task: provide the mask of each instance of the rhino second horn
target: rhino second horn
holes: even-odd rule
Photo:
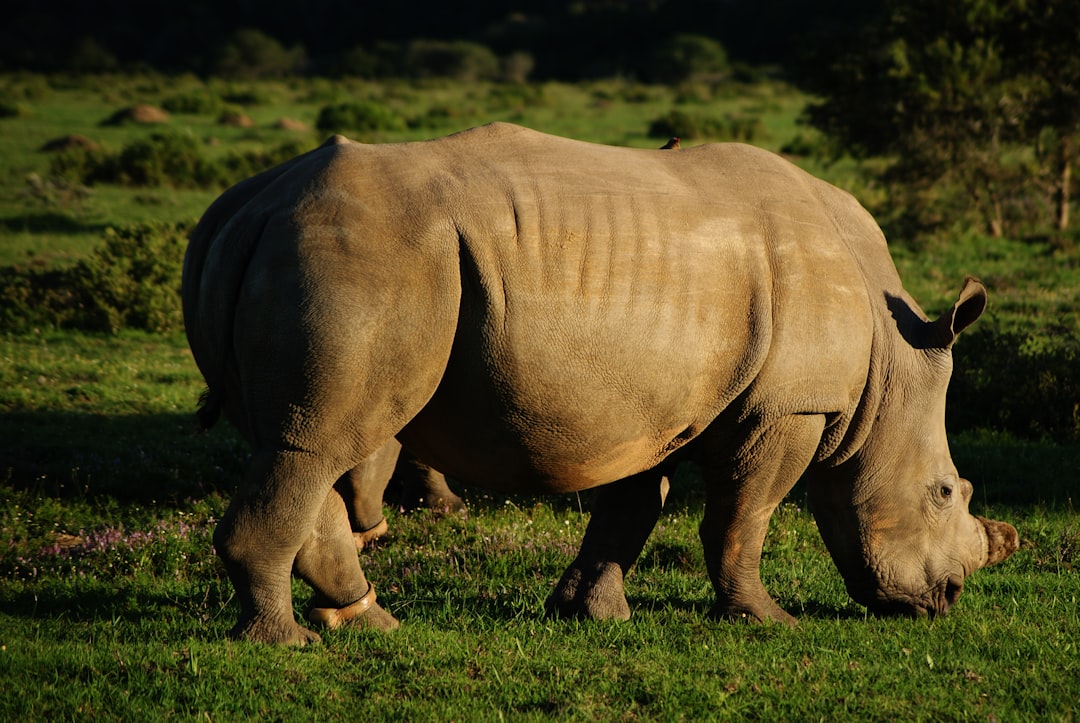
[[[977,517],[978,521],[983,525],[986,532],[988,547],[987,552],[988,556],[985,565],[990,565],[1003,561],[1013,554],[1019,547],[1019,538],[1017,530],[1011,525],[1007,523],[986,519],[982,517]]]

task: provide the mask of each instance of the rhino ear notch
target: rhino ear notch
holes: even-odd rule
[[[948,348],[954,343],[959,334],[976,321],[983,313],[987,305],[987,291],[982,282],[971,276],[966,276],[956,303],[933,324],[933,335],[935,342],[934,346],[941,348]]]

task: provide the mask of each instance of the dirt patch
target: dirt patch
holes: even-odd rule
[[[301,121],[290,118],[284,117],[275,122],[274,127],[281,130],[306,132],[310,130],[309,126]]]
[[[227,126],[243,128],[254,128],[256,124],[253,119],[245,114],[229,112],[222,114],[219,118],[218,122],[223,125]]]
[[[99,144],[84,135],[78,134],[70,134],[65,136],[47,141],[41,148],[42,151],[51,152],[62,151],[72,149],[84,149],[90,151],[94,151],[99,148]]]
[[[118,111],[101,123],[108,126],[122,125],[126,123],[145,124],[164,124],[169,122],[170,116],[165,110],[148,104],[138,104]]]

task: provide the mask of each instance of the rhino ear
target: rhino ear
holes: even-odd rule
[[[968,276],[965,280],[956,303],[937,320],[932,325],[932,333],[936,347],[946,348],[951,346],[959,334],[977,320],[983,313],[987,305],[987,294],[985,286],[976,278]]]

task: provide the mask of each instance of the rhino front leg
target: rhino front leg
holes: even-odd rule
[[[593,499],[592,514],[578,556],[566,570],[545,604],[548,614],[559,617],[585,617],[595,619],[629,619],[630,613],[623,586],[623,580],[638,557],[661,512],[669,486],[667,478],[654,469],[600,488]]]
[[[812,460],[824,428],[824,418],[819,415],[793,415],[770,427],[740,450],[729,460],[706,468],[708,491],[704,516],[699,531],[709,574],[717,596],[715,612],[724,617],[771,621],[794,625],[796,619],[780,608],[766,590],[760,578],[760,564],[762,548],[772,513]]]
[[[398,458],[396,469],[393,476],[397,484],[396,495],[388,491],[389,500],[398,502],[406,510],[425,508],[453,512],[465,511],[466,506],[463,500],[449,488],[445,476],[410,453],[408,449],[403,449]]]

